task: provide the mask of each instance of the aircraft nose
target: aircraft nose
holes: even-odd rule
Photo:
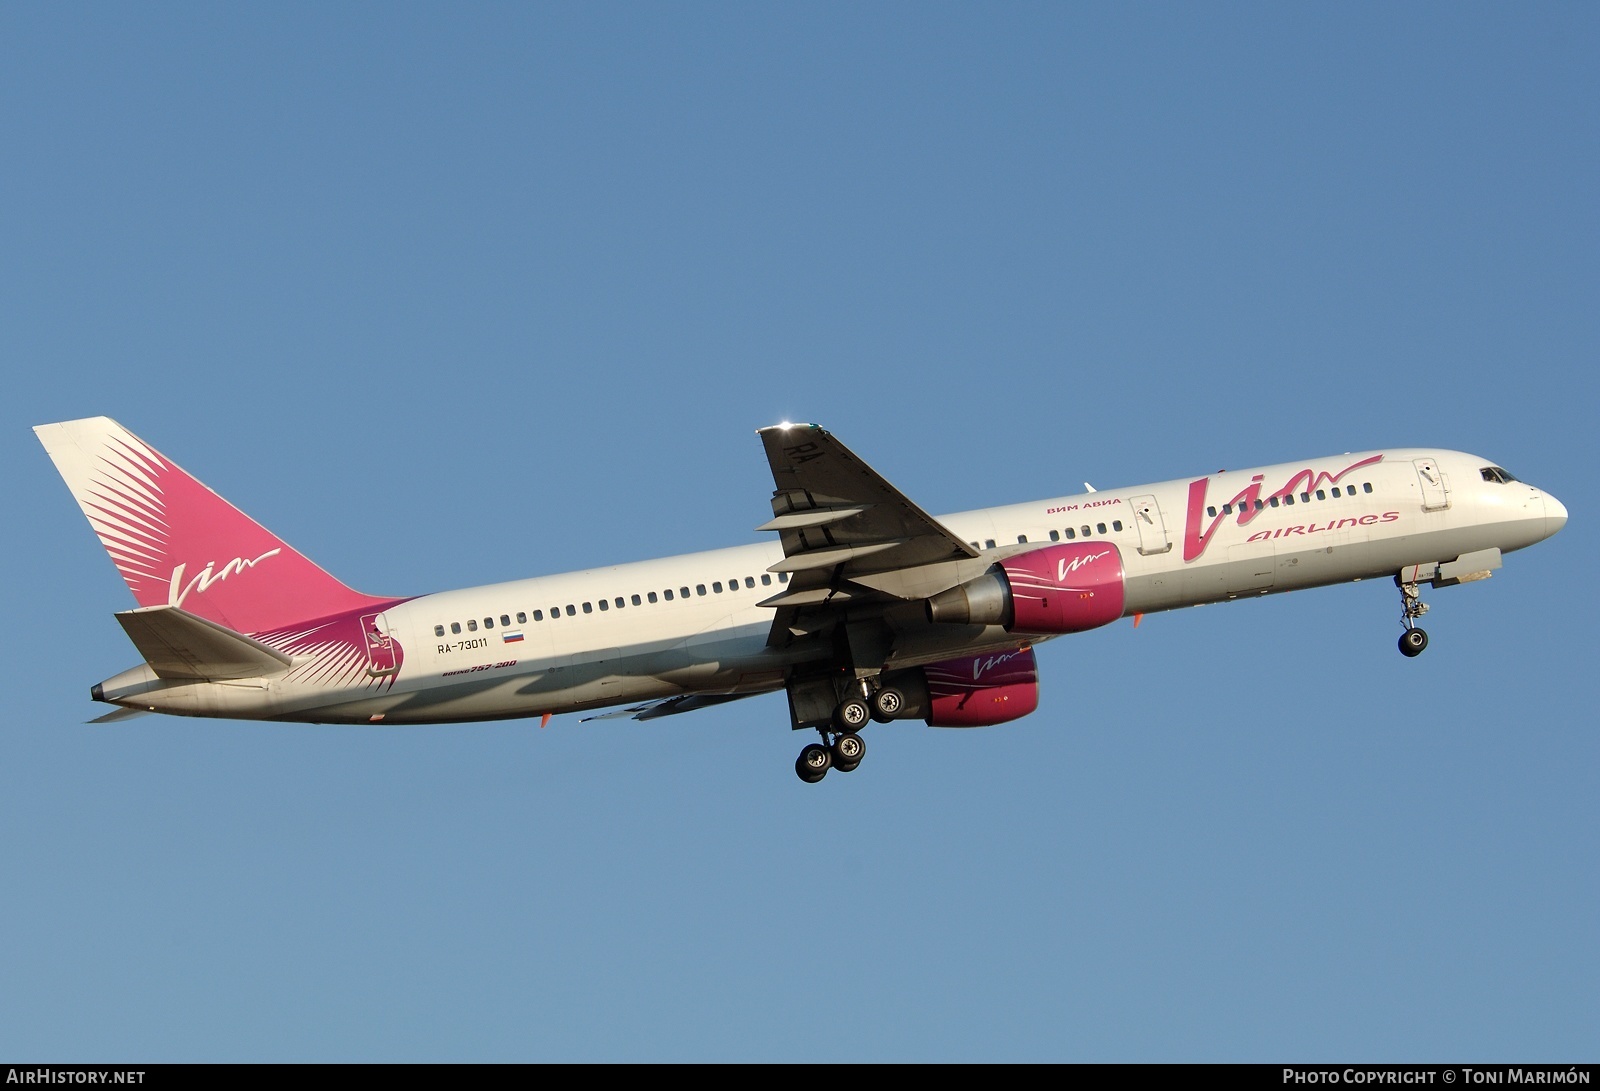
[[[1563,528],[1567,521],[1568,515],[1567,510],[1561,502],[1546,492],[1543,499],[1545,513],[1546,537],[1551,536]]]

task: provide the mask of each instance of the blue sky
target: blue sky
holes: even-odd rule
[[[1593,1060],[1600,1018],[1600,850],[1596,836],[1592,512],[1600,274],[1600,13],[1591,5],[276,5],[0,6],[0,330],[12,613],[0,802],[0,1055],[43,1060]],[[1046,645],[1041,710],[1017,724],[970,732],[875,726],[861,771],[802,786],[781,696],[663,721],[363,729],[156,719],[92,728],[87,686],[137,661],[111,614],[132,602],[28,428],[107,412],[361,591],[401,595],[756,540],[771,485],[753,429],[785,418],[821,422],[935,513],[1392,444],[1480,452],[1564,500],[1572,524],[1482,584],[1431,593],[1427,655],[1399,657],[1396,592],[1379,582],[1151,617]]]

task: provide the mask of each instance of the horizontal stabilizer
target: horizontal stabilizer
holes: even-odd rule
[[[119,613],[115,615],[142,656],[159,678],[177,681],[221,681],[278,674],[293,665],[291,658],[228,628],[172,606],[152,606]]]
[[[107,724],[120,722],[149,714],[148,710],[144,709],[122,707],[88,721],[89,724]]]

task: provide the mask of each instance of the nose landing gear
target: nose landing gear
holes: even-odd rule
[[[1415,625],[1415,621],[1427,613],[1429,606],[1420,600],[1420,589],[1416,583],[1400,583],[1403,607],[1401,624],[1405,630],[1399,640],[1399,651],[1408,658],[1417,657],[1428,646],[1428,637],[1426,632]]]

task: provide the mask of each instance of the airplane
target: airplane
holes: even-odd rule
[[[791,729],[818,732],[796,760],[796,774],[810,784],[860,766],[869,723],[912,719],[952,729],[1005,724],[1039,706],[1037,643],[1163,610],[1385,577],[1401,591],[1400,652],[1415,657],[1428,645],[1421,591],[1488,578],[1508,553],[1549,538],[1564,526],[1568,512],[1556,498],[1475,455],[1439,449],[1386,449],[1085,493],[932,517],[816,424],[786,423],[757,430],[775,482],[764,543],[411,597],[367,596],[344,585],[109,417],[39,426],[34,429],[139,604],[115,615],[144,662],[90,687],[92,699],[119,707],[91,722],[112,722],[148,712],[204,717],[345,724],[441,724],[615,709],[606,716],[649,720],[778,690],[787,693]]]

